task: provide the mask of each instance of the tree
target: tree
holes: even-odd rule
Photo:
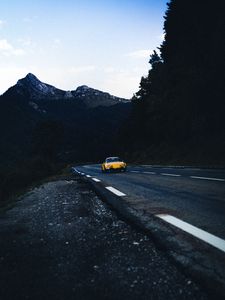
[[[139,90],[132,99],[133,109],[130,122],[134,135],[133,139],[139,141],[137,147],[143,151],[147,148],[151,149],[154,147],[160,149],[162,144],[173,156],[174,149],[184,158],[182,151],[188,151],[199,152],[199,157],[204,148],[209,149],[211,144],[217,142],[217,147],[225,150],[225,104],[224,98],[225,92],[225,61],[223,57],[225,50],[224,34],[225,22],[225,2],[221,0],[212,1],[178,0],[171,0],[166,11],[164,25],[165,39],[159,49],[161,53],[154,51],[149,60],[151,67],[146,77],[142,77]],[[207,157],[213,156],[208,150]],[[225,158],[220,154],[221,160]]]
[[[37,125],[34,131],[33,138],[33,150],[34,154],[39,155],[49,160],[54,160],[59,152],[62,146],[63,137],[63,133],[64,131],[63,126],[60,122],[56,121],[43,121]]]

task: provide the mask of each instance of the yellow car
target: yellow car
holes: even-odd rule
[[[124,161],[123,161],[118,157],[109,157],[107,158],[106,158],[104,162],[103,162],[101,166],[102,172],[117,171],[124,171],[125,173],[127,165]]]

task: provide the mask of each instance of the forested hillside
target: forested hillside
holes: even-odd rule
[[[32,74],[28,74],[25,78],[21,79],[12,87],[0,97],[0,133],[1,137],[0,158],[0,207],[2,200],[7,198],[16,191],[30,184],[47,176],[54,174],[70,163],[77,163],[102,161],[108,155],[113,155],[116,151],[116,145],[115,141],[119,129],[129,114],[130,108],[130,101],[116,97],[104,92],[84,86],[79,87],[74,91],[63,91],[42,82]]]
[[[139,90],[132,99],[133,107],[131,116],[128,123],[123,128],[120,138],[123,143],[122,152],[126,152],[127,158],[137,161],[146,161],[156,163],[188,163],[206,165],[225,165],[225,60],[223,56],[225,52],[225,2],[221,0],[212,1],[178,0],[172,0],[168,5],[164,25],[165,39],[160,48],[151,55],[149,62],[151,66],[147,77],[141,79]]]

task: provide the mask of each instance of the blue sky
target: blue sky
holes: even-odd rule
[[[119,0],[110,0],[106,1],[96,0],[89,1],[63,0],[13,0],[0,2],[0,94],[29,72],[33,73],[41,80],[65,90],[73,90],[80,85],[85,85],[108,92],[114,95],[129,98],[138,90],[141,76],[146,75],[150,66],[148,62],[150,53],[161,44],[163,36],[163,18],[166,8],[166,0]]]

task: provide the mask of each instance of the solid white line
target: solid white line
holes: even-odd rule
[[[194,176],[189,176],[192,178],[197,179],[210,180],[219,181],[223,181],[224,183],[225,179],[217,178],[202,177]]]
[[[104,187],[107,189],[118,196],[125,196],[127,195],[114,188],[110,186],[107,187]]]
[[[225,240],[222,239],[203,230],[196,227],[177,218],[173,216],[164,214],[158,214],[160,215],[156,215],[156,216],[173,225],[198,238],[215,247],[225,252]]]
[[[178,177],[182,175],[177,174],[165,173],[161,173],[161,175],[168,176]]]
[[[93,181],[97,182],[101,182],[102,181],[96,178],[92,178]]]
[[[86,175],[87,179],[88,178],[92,177],[90,175]]]
[[[142,173],[147,174],[152,174],[153,175],[157,173],[153,172],[150,172],[146,171]]]

